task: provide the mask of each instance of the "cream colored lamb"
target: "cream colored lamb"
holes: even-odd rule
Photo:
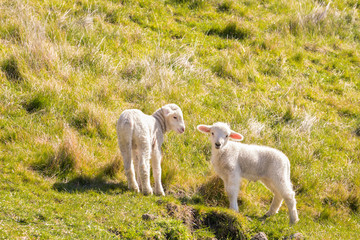
[[[160,108],[152,115],[145,115],[142,111],[135,109],[124,110],[118,119],[116,127],[119,147],[123,158],[124,164],[125,174],[127,178],[129,188],[137,192],[141,191],[143,194],[148,195],[153,193],[150,183],[150,159],[152,165],[155,184],[155,194],[160,195],[165,195],[161,182],[161,148],[164,138],[164,134],[168,131],[172,130],[180,134],[185,131],[185,126],[181,109],[175,104],[169,104]]]
[[[245,178],[251,181],[255,181],[259,180],[269,189],[275,194],[269,210],[265,215],[268,216],[276,214],[284,199],[289,211],[290,223],[293,224],[299,220],[296,208],[295,192],[293,191],[290,179],[290,164],[288,158],[280,151],[269,147],[263,146],[242,144],[234,141],[239,141],[243,140],[243,136],[236,132],[232,131],[228,125],[224,123],[218,122],[211,126],[203,125],[198,125],[197,128],[200,132],[210,134],[212,145],[212,152],[211,161],[215,171],[220,177],[224,183],[225,190],[228,196],[230,204],[230,208],[238,211],[238,205],[237,200],[241,179]]]

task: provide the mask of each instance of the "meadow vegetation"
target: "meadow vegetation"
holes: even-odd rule
[[[163,0],[75,0],[2,0],[0,7],[0,239],[101,239],[189,239],[234,238],[247,239],[261,231],[266,233],[269,239],[282,239],[300,231],[307,239],[356,239],[360,232],[360,37],[359,0],[238,0]],[[240,213],[230,212],[221,181],[216,178],[209,161],[211,149],[209,139],[195,130],[197,124],[211,124],[217,121],[228,122],[231,128],[244,135],[246,143],[267,145],[281,150],[290,158],[291,177],[296,193],[300,223],[289,227],[286,205],[282,206],[278,214],[264,220],[260,218],[270,206],[272,194],[259,183],[243,181],[239,198]],[[182,108],[187,128],[184,134],[168,133],[163,146],[162,180],[167,197],[145,196],[128,191],[116,138],[115,123],[123,109],[136,108],[150,114],[166,103],[176,103]],[[153,214],[155,219],[142,220],[142,214]]]

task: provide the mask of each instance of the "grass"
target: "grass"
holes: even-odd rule
[[[226,38],[231,38],[235,39],[242,40],[251,36],[251,30],[241,27],[240,25],[235,22],[229,22],[222,28],[218,26],[216,27],[211,28],[208,32],[209,35],[218,35],[223,38],[228,39]]]
[[[62,238],[176,239],[249,238],[259,232],[265,232],[269,239],[282,239],[300,231],[306,239],[356,239],[360,228],[360,160],[360,58],[359,3],[353,0],[315,1],[289,1],[273,0],[256,1],[148,0],[110,1],[86,0],[72,1],[4,0],[0,5],[0,238],[13,239]],[[196,125],[213,123],[217,121],[228,122],[232,128],[245,136],[245,143],[262,144],[280,149],[289,157],[291,164],[291,177],[296,193],[300,222],[294,226],[289,226],[286,206],[282,206],[278,214],[264,220],[260,218],[269,208],[272,198],[270,192],[259,183],[243,181],[239,198],[240,214],[227,210],[228,201],[223,192],[222,182],[215,176],[209,161],[211,148],[208,139],[196,131]],[[143,196],[128,191],[121,158],[117,145],[115,122],[123,110],[135,107],[149,114],[170,101],[176,103],[183,109],[187,129],[184,135],[167,134],[163,147],[162,179],[167,197]],[[142,214],[153,214],[154,220],[143,220]]]
[[[16,60],[13,56],[3,61],[1,68],[8,80],[13,80],[18,81],[22,79],[21,73],[19,71],[18,65]]]

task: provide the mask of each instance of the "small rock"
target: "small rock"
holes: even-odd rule
[[[292,235],[291,234],[290,239],[297,240],[303,240],[304,238],[302,234],[303,233],[296,233]]]
[[[153,215],[151,214],[143,214],[142,217],[142,219],[148,221],[149,220],[153,220],[157,218]]]
[[[264,232],[260,232],[258,233],[251,238],[251,240],[267,240],[267,237],[265,233]]]
[[[296,233],[294,234],[293,234],[287,237],[283,238],[283,240],[303,240],[304,238],[302,234],[300,233]]]

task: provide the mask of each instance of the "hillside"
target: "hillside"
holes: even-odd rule
[[[360,234],[360,0],[238,0],[106,0],[26,0],[1,0],[0,8],[0,239],[187,239],[236,238],[249,239],[258,232],[265,232],[269,239],[282,239],[300,231],[306,239],[357,239]],[[266,145],[279,149],[289,157],[291,165],[291,179],[296,193],[300,222],[290,227],[285,203],[276,215],[264,220],[260,218],[271,205],[272,193],[259,183],[243,181],[239,198],[240,213],[230,212],[221,181],[216,178],[209,161],[211,148],[207,137],[195,130],[198,124],[211,124],[218,121],[226,122],[245,137],[244,143]],[[145,196],[128,191],[121,158],[117,145],[115,122],[123,110],[136,107],[149,115],[166,103],[176,103],[182,108],[187,130],[181,135],[171,132],[166,135],[163,147],[162,180],[167,197]],[[150,214],[150,220],[142,219],[143,214]]]

